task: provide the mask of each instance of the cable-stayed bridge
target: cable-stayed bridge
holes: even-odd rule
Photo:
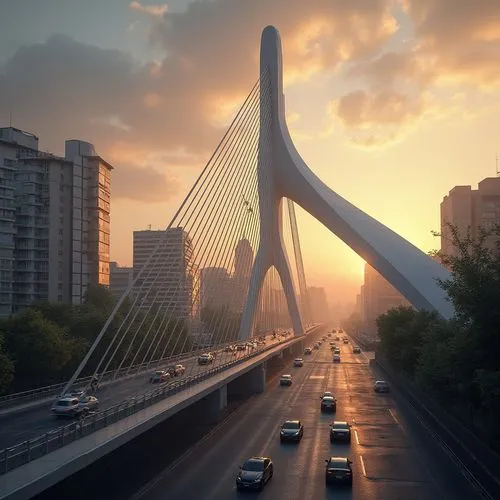
[[[286,125],[282,77],[282,57],[279,35],[272,26],[263,31],[259,77],[203,171],[165,230],[146,232],[140,242],[144,265],[118,303],[70,380],[63,386],[47,389],[41,399],[90,388],[92,379],[100,383],[99,399],[103,410],[79,422],[54,429],[53,421],[40,427],[39,412],[49,412],[25,395],[18,397],[24,406],[34,408],[32,420],[10,424],[16,437],[22,436],[23,443],[4,441],[5,450],[0,453],[0,493],[17,494],[19,499],[50,485],[155,425],[184,407],[205,400],[207,415],[216,414],[226,405],[229,391],[264,391],[266,364],[288,352],[302,352],[304,336],[318,331],[309,304],[294,203],[308,211],[381,273],[417,308],[436,310],[446,318],[453,313],[435,279],[449,276],[446,270],[407,241],[335,193],[318,179],[296,152]],[[179,372],[159,388],[151,390],[148,380],[152,371],[183,364],[185,372]],[[5,413],[17,411],[12,400],[5,404]],[[22,483],[27,474],[31,479],[29,488]]]

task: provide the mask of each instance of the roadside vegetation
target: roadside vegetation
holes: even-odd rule
[[[500,357],[500,227],[481,232],[478,238],[473,239],[470,234],[460,235],[456,227],[450,226],[451,234],[456,252],[454,256],[434,253],[451,272],[450,279],[438,283],[446,292],[455,309],[455,316],[450,320],[443,320],[437,314],[405,307],[392,309],[376,319],[380,340],[379,348],[394,368],[402,372],[446,409],[496,450],[500,451]]]

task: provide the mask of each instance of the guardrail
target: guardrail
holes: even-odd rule
[[[108,385],[109,383],[136,376],[164,364],[173,363],[191,358],[206,350],[199,349],[190,352],[164,358],[151,362],[143,363],[124,368],[108,371],[102,374],[100,381],[100,385]],[[50,397],[57,396],[64,389],[66,382],[60,383],[12,394],[0,396],[0,410],[7,408],[11,408],[28,402],[44,400]],[[88,386],[93,376],[88,376],[77,379],[73,386],[76,389],[82,389]],[[218,346],[223,348],[225,345]]]
[[[0,450],[0,476],[10,471],[67,445],[79,439],[110,425],[168,397],[181,391],[231,367],[242,363],[258,355],[275,348],[292,342],[297,337],[293,337],[283,341],[257,349],[246,355],[190,377],[175,381],[158,388],[151,390],[140,396],[126,400],[105,410],[84,417],[78,421],[59,427],[40,436],[23,442],[17,445]],[[311,328],[307,333],[308,335],[314,329],[318,328],[322,325],[318,325]]]
[[[422,424],[461,471],[482,498],[492,500],[500,497],[500,479],[497,475],[500,470],[500,456],[484,444],[474,434],[428,396],[424,393],[406,376],[393,368],[390,363],[382,353],[376,351],[375,362],[389,377],[392,383],[406,399],[411,410],[416,411],[424,418],[419,420]]]

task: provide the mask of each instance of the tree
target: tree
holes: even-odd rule
[[[3,337],[0,333],[0,394],[7,392],[14,377],[14,364],[12,361],[4,351],[3,348]]]
[[[72,356],[73,344],[66,331],[54,323],[46,319],[40,311],[35,309],[28,309],[3,322],[5,345],[5,350],[16,366],[16,376],[14,385],[17,390],[48,384],[58,381],[58,376]]]
[[[391,309],[386,313],[379,316],[376,321],[379,335],[381,348],[395,368],[402,370],[408,374],[413,375],[418,362],[424,339],[425,332],[434,327],[440,320],[436,312],[418,311],[410,307],[399,306],[401,307]]]

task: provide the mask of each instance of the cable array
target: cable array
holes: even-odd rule
[[[271,95],[269,78],[264,73],[253,87],[218,146],[166,229],[159,231],[143,231],[134,233],[134,270],[138,270],[133,282],[119,301],[66,388],[83,372],[96,375],[117,369],[122,373],[130,373],[139,366],[153,367],[168,360],[182,359],[236,343],[260,232],[258,183],[259,175],[268,175],[270,168],[262,163],[271,147]],[[273,267],[268,273],[260,294],[259,310],[254,334],[263,334],[278,328],[291,327],[286,302],[277,271]],[[222,356],[234,355],[229,351]]]

